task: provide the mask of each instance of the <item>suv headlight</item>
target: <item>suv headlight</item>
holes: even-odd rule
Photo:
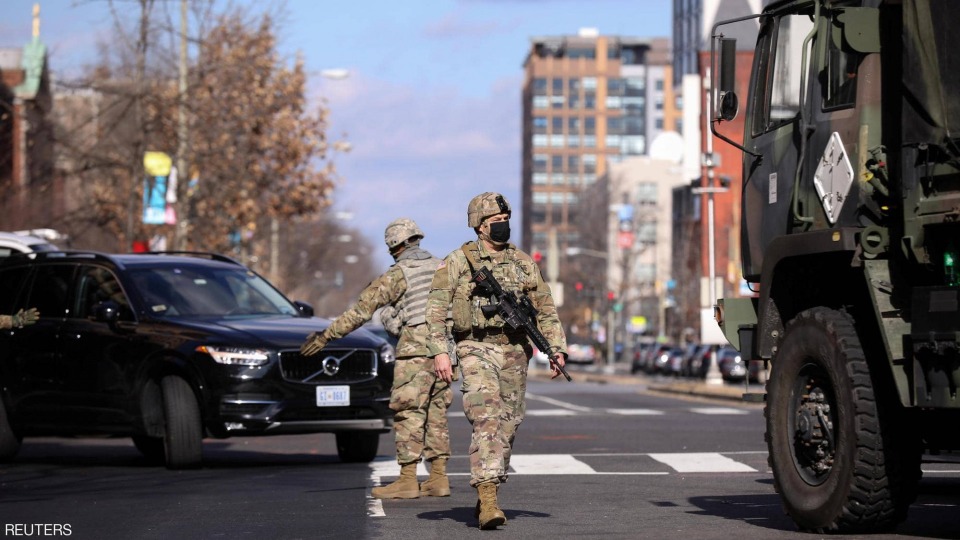
[[[396,356],[394,347],[388,343],[385,344],[380,347],[380,357],[383,362],[388,364],[392,363],[396,360]]]
[[[269,354],[268,350],[217,346],[200,346],[195,350],[208,354],[217,362],[221,364],[228,365],[258,367],[269,363]]]

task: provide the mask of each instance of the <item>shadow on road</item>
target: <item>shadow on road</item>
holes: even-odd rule
[[[436,511],[422,512],[416,516],[421,519],[435,521],[443,521],[447,520],[461,523],[470,528],[478,528],[478,521],[475,515],[475,507],[460,507]],[[525,517],[547,518],[552,517],[550,514],[523,510],[514,510],[503,507],[503,511],[508,523],[512,520]]]
[[[873,536],[869,538],[889,538],[903,536],[921,538],[954,539],[960,538],[960,521],[958,513],[960,509],[960,478],[950,477],[927,477],[921,481],[917,500],[911,506],[906,520],[888,534]],[[779,495],[771,494],[729,496],[723,495],[696,497],[689,499],[690,503],[700,509],[692,514],[716,517],[744,522],[769,531],[793,532],[798,530],[795,523],[783,512]],[[758,482],[771,484],[772,480],[763,479]]]

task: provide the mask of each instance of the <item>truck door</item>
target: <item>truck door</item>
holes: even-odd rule
[[[744,153],[743,225],[741,233],[743,249],[744,276],[758,280],[762,269],[764,252],[772,239],[787,233],[792,224],[792,197],[800,147],[801,97],[801,77],[803,41],[813,25],[808,14],[792,13],[762,18],[747,110],[744,146],[761,155],[760,160]]]

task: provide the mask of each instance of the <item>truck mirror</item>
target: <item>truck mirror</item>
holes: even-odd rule
[[[733,120],[738,112],[738,99],[735,92],[736,50],[736,39],[730,38],[720,38],[719,57],[719,92],[716,110],[716,118],[725,121]]]

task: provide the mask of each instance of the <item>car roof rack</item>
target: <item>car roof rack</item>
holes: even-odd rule
[[[230,257],[220,254],[211,252],[189,251],[151,251],[139,254],[156,255],[192,256],[197,257],[208,258],[212,260],[234,264],[240,266],[244,266],[238,261]]]

